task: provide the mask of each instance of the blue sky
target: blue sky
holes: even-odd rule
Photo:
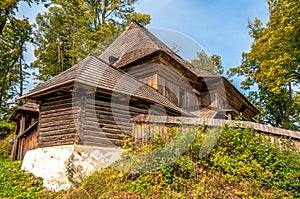
[[[163,41],[170,45],[176,44],[182,56],[188,60],[196,56],[196,51],[204,50],[209,54],[215,54],[220,55],[226,72],[229,68],[239,66],[242,52],[249,51],[251,46],[252,40],[248,35],[248,31],[247,26],[248,20],[252,20],[256,17],[267,23],[268,15],[267,11],[268,7],[265,0],[140,0],[136,7],[137,11],[143,13],[150,14],[151,18],[151,22],[147,27]],[[33,6],[33,10],[22,4],[20,5],[18,17],[24,15],[30,18],[31,22],[34,22],[36,13],[44,10],[43,6]],[[33,47],[30,47],[27,56],[27,61],[32,61],[33,57]]]
[[[248,20],[253,20],[256,16],[264,22],[266,22],[268,18],[267,11],[268,8],[265,0],[162,0],[144,0],[139,3],[138,2],[137,11],[146,13],[151,15],[151,24],[147,27],[155,27],[171,29],[184,34],[185,35],[195,41],[209,54],[217,54],[221,56],[224,65],[226,69],[240,65],[241,58],[242,51],[249,51],[251,46],[252,40],[248,35],[248,31],[247,26]]]

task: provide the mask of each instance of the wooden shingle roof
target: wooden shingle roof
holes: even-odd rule
[[[232,91],[236,98],[239,99],[248,107],[253,111],[253,116],[260,112],[246,99],[244,95],[239,92],[227,79],[221,76],[213,74],[209,72],[194,66],[187,61],[183,59],[151,33],[144,27],[137,22],[133,20],[125,31],[103,52],[99,57],[105,61],[113,65],[114,67],[119,68],[125,67],[127,65],[145,57],[152,55],[159,52],[165,53],[183,67],[199,78],[203,78],[206,83],[210,80],[217,81],[224,86],[228,90]]]
[[[208,118],[212,119],[216,116],[218,112],[207,107],[201,107],[199,110],[193,111],[191,113],[201,118]]]
[[[19,99],[24,100],[36,99],[46,93],[48,93],[52,90],[58,89],[65,85],[69,84],[73,85],[77,84],[84,85],[94,88],[101,89],[116,93],[119,93],[139,98],[154,103],[159,104],[176,112],[183,113],[183,115],[191,115],[170,102],[170,101],[160,94],[154,89],[143,83],[131,76],[127,74],[122,71],[110,66],[103,61],[98,58],[93,56],[89,56],[78,64],[54,77],[44,83],[39,85],[28,93],[24,95]]]
[[[37,114],[39,113],[39,106],[37,104],[28,102],[23,105],[19,107],[15,110],[14,111],[10,117],[11,122],[12,121],[16,121],[18,120],[17,115],[20,113],[25,112],[29,112]]]
[[[116,68],[120,68],[128,64],[144,57],[152,54],[157,52],[161,52],[165,53],[171,57],[181,65],[198,77],[220,77],[198,68],[183,59],[151,33],[144,27],[137,22],[133,20],[127,29],[98,57],[111,64]],[[111,60],[117,60],[113,62]]]

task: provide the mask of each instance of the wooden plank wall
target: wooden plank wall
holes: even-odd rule
[[[149,102],[143,101],[139,99],[128,98],[128,96],[119,94],[112,98],[110,93],[102,91],[95,94],[84,93],[78,95],[64,95],[48,97],[41,103],[39,125],[39,135],[38,139],[39,147],[45,147],[65,145],[75,144],[74,143],[87,145],[104,147],[113,145],[122,145],[127,136],[131,137],[132,131],[132,125],[131,118],[137,115],[144,114],[148,114],[151,108],[152,114],[161,114],[174,115],[174,113],[159,107],[152,108],[152,104]]]
[[[23,160],[24,157],[27,151],[32,150],[38,148],[38,141],[37,143],[38,133],[36,128],[34,131],[27,136],[25,137],[20,137],[18,140],[18,149],[17,160]]]
[[[63,145],[73,144],[79,141],[76,132],[76,127],[75,120],[78,113],[78,103],[73,104],[76,105],[72,107],[72,94],[65,94],[67,95],[62,94],[57,96],[51,96],[44,99],[46,100],[42,102],[40,106],[39,130],[39,135],[38,139],[39,147],[45,147]]]
[[[201,105],[199,100],[198,104],[198,99],[194,92],[192,91],[193,89],[184,74],[187,73],[183,71],[179,72],[176,68],[166,61],[162,63],[157,63],[143,64],[136,66],[131,67],[127,72],[141,81],[157,90],[161,94],[171,101],[173,103],[178,106],[185,108],[192,107],[197,105]],[[157,60],[155,61],[159,62],[162,60]]]
[[[158,69],[159,67],[158,74],[158,82],[159,86],[158,88],[158,92],[164,96],[176,105],[181,107],[184,108],[188,108],[196,106],[201,105],[201,101],[198,100],[198,95],[195,94],[191,85],[186,78],[184,74],[186,73],[181,73],[173,68],[164,64],[159,64]]]

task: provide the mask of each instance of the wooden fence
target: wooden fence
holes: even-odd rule
[[[132,131],[133,135],[137,135],[146,134],[150,131],[151,134],[151,129],[148,128],[157,128],[158,132],[165,131],[164,128],[166,128],[164,124],[181,124],[189,126],[200,125],[205,125],[215,127],[221,127],[226,124],[233,127],[252,128],[259,131],[277,136],[282,136],[296,140],[300,143],[300,132],[283,129],[274,127],[253,122],[245,121],[233,121],[218,119],[199,118],[189,117],[184,117],[162,116],[158,116],[140,115],[133,118],[132,121],[133,126],[132,127]],[[152,127],[146,124],[157,124],[158,127]]]

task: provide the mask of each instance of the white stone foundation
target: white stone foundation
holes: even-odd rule
[[[22,169],[27,171],[35,175],[44,179],[43,185],[50,190],[55,191],[66,190],[71,188],[74,183],[79,182],[85,177],[91,174],[92,172],[100,170],[111,165],[111,164],[119,159],[124,150],[117,148],[108,148],[94,147],[78,145],[69,145],[65,146],[60,146],[54,147],[40,148],[33,150],[27,152],[23,160]]]

